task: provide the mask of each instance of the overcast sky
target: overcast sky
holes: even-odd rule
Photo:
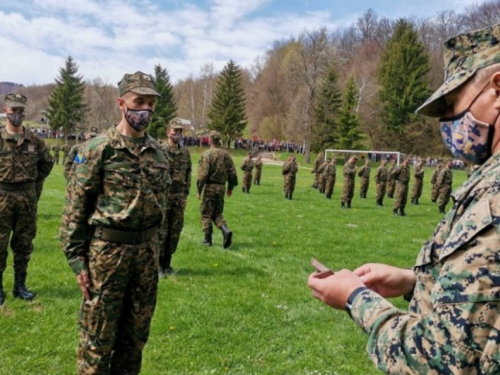
[[[79,72],[88,80],[98,77],[111,84],[116,84],[125,73],[132,73],[138,70],[151,73],[155,64],[159,63],[169,71],[173,82],[199,73],[201,66],[211,62],[218,71],[230,58],[243,66],[249,66],[271,46],[273,41],[298,35],[301,31],[325,26],[332,30],[350,25],[366,10],[371,7],[381,17],[395,18],[405,16],[429,17],[442,10],[451,9],[460,12],[468,5],[485,2],[481,0],[250,0],[24,0],[8,1],[0,0],[0,80],[24,84],[23,85],[52,83],[68,54],[72,56],[80,67]]]

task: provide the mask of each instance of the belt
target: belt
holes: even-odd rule
[[[141,231],[129,231],[113,229],[100,226],[96,226],[94,233],[94,237],[102,240],[119,243],[130,244],[140,244],[150,240],[155,236],[158,230],[157,226]]]
[[[1,190],[12,191],[16,191],[21,190],[23,191],[35,189],[35,182],[15,183],[6,183],[0,182],[0,188]]]

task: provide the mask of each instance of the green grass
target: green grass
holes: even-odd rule
[[[360,200],[357,187],[352,210],[340,210],[341,179],[337,181],[332,201],[327,200],[310,186],[312,179],[310,167],[300,166],[294,201],[283,199],[281,168],[265,165],[261,186],[253,186],[249,195],[244,195],[238,186],[233,197],[226,200],[225,216],[234,234],[233,244],[229,250],[222,249],[220,231],[214,234],[214,247],[207,248],[200,245],[203,235],[200,228],[199,204],[193,185],[186,212],[185,226],[173,264],[179,275],[160,281],[157,307],[152,326],[150,339],[144,351],[143,374],[373,374],[378,373],[365,354],[366,336],[343,312],[332,310],[311,297],[305,281],[311,271],[310,260],[313,256],[333,269],[354,268],[365,262],[384,262],[403,267],[411,267],[420,247],[431,234],[441,217],[436,206],[430,202],[430,169],[426,173],[424,193],[420,206],[408,206],[406,218],[392,216],[392,200],[386,200],[382,210],[375,207],[375,187],[372,181],[367,200]],[[60,164],[54,170],[46,182],[39,208],[39,229],[29,270],[28,285],[37,295],[36,302],[28,303],[12,299],[12,255],[9,249],[9,265],[3,280],[9,296],[5,307],[0,310],[0,375],[63,375],[76,373],[77,324],[76,319],[81,297],[73,275],[66,263],[58,239],[58,230],[64,199],[65,182]],[[464,172],[454,172],[455,187],[466,178]],[[408,305],[401,299],[395,299],[393,303],[403,308]],[[244,152],[234,159],[240,173],[239,166]],[[199,154],[193,154],[195,170]]]

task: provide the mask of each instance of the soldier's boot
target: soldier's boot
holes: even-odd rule
[[[163,268],[165,273],[169,275],[173,275],[176,273],[175,271],[171,266],[172,254],[165,254],[164,259]]]
[[[398,209],[394,209],[393,207],[393,215],[398,216]]]
[[[28,273],[24,272],[15,271],[14,280],[13,297],[21,299],[27,301],[32,301],[34,297],[34,294],[29,291],[26,287],[25,283],[26,281],[27,274]]]
[[[348,209],[352,208],[351,205],[351,201],[347,201],[347,207]]]
[[[345,209],[345,203],[343,202],[341,202],[341,209]]]
[[[419,198],[415,198],[415,205],[419,205]]]
[[[382,206],[381,201],[379,200],[377,200],[376,203],[377,206],[380,207]]]
[[[289,199],[289,192],[286,192],[285,195],[285,199]]]
[[[208,246],[212,246],[212,233],[205,233],[205,237],[203,242],[202,243],[203,245]]]
[[[331,199],[331,195],[329,194],[327,195],[326,196],[327,199]]]
[[[221,228],[221,229],[223,236],[223,248],[225,249],[229,247],[231,245],[232,241],[232,235],[233,235],[232,231],[228,228],[226,224],[224,224]]]
[[[439,207],[439,213],[444,214],[445,214],[445,211],[443,207]]]
[[[432,199],[431,201],[432,203],[436,203],[436,199]]]
[[[400,216],[406,216],[406,214],[403,207],[402,207],[398,210],[400,210]]]
[[[3,288],[3,272],[0,272],[0,306],[2,306],[4,304],[5,300],[5,296]]]
[[[288,199],[291,200],[293,199],[293,193],[291,192],[290,191]]]
[[[414,198],[411,198],[411,204],[414,205],[415,203],[414,202]]]
[[[159,261],[159,265],[158,274],[159,278],[163,278],[165,277],[164,260],[164,256],[160,256]]]

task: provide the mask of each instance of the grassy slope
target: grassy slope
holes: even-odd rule
[[[149,342],[144,353],[143,374],[371,374],[377,372],[365,355],[366,337],[344,312],[333,311],[312,298],[305,281],[311,270],[309,259],[313,256],[335,269],[354,268],[365,262],[384,262],[403,267],[411,266],[421,245],[430,235],[441,217],[430,200],[429,180],[431,171],[426,172],[424,195],[419,206],[407,206],[407,218],[393,217],[390,199],[382,210],[375,207],[373,182],[366,200],[357,199],[357,188],[352,210],[341,210],[339,203],[341,181],[337,181],[333,200],[329,201],[309,187],[312,180],[310,168],[301,166],[294,201],[286,201],[282,194],[282,179],[279,167],[264,166],[262,185],[252,187],[250,195],[243,195],[238,186],[234,196],[226,201],[226,218],[234,233],[234,242],[229,250],[222,250],[220,231],[215,233],[215,247],[206,248],[199,245],[201,238],[199,207],[193,185],[186,212],[186,222],[178,251],[172,263],[179,275],[160,282],[157,306]],[[65,183],[60,164],[47,180],[39,209],[39,228],[27,283],[37,294],[36,302],[30,304],[13,300],[10,294],[12,286],[12,257],[9,249],[9,265],[3,280],[9,294],[6,306],[0,310],[0,350],[1,356],[0,375],[75,374],[75,350],[77,343],[76,316],[80,301],[80,294],[58,243],[58,227],[64,201],[63,192]],[[465,177],[464,172],[455,172],[455,188]],[[406,303],[399,298],[393,302],[404,309]],[[234,160],[238,168],[241,161],[242,153]],[[200,156],[194,153],[194,167]]]

